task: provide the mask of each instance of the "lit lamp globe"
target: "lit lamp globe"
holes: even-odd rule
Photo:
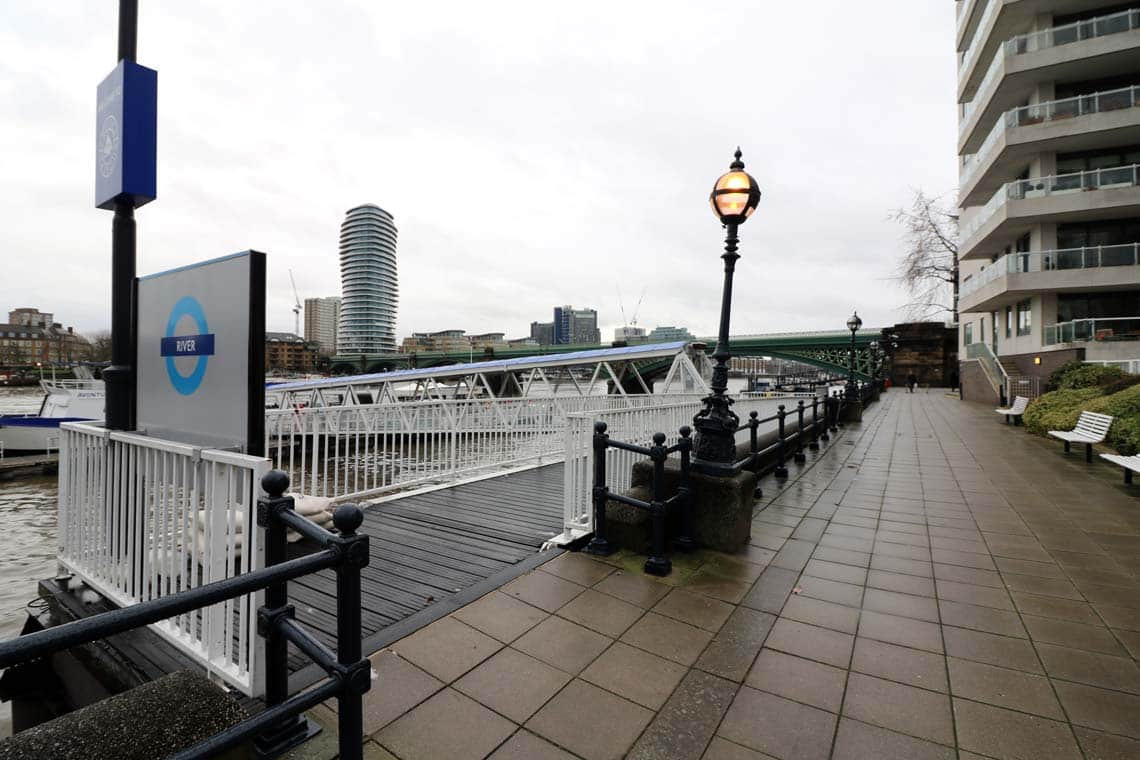
[[[856,312],[846,321],[847,328],[853,333],[857,332],[861,327],[863,323]]]
[[[761,197],[761,193],[755,179],[744,170],[744,164],[741,160],[742,153],[739,147],[735,153],[735,159],[730,165],[730,171],[720,176],[716,182],[710,196],[710,204],[714,212],[725,226],[736,226],[744,223],[754,212]]]

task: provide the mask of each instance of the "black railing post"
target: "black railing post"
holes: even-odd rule
[[[778,478],[785,478],[789,475],[786,466],[785,420],[786,416],[785,405],[779,404],[777,413],[778,421],[778,431],[777,462],[774,471],[774,475]]]
[[[750,452],[751,456],[750,465],[751,469],[756,469],[758,464],[757,458],[759,450],[758,439],[758,428],[759,424],[757,411],[752,411],[749,415],[749,422],[748,422],[750,442]]]
[[[818,397],[813,394],[812,399],[812,421],[811,425],[812,431],[812,435],[811,440],[808,446],[809,449],[815,451],[819,449],[819,445],[818,441],[820,437],[818,413]]]
[[[797,445],[794,460],[797,464],[802,464],[806,462],[806,455],[804,452],[804,442],[805,435],[804,418],[805,406],[803,400],[799,398],[797,406],[798,421],[797,440]]]
[[[337,569],[337,674],[342,681],[342,690],[338,696],[339,757],[343,760],[362,760],[363,730],[362,697],[371,687],[371,665],[362,655],[361,586],[361,571],[369,562],[369,536],[355,534],[365,518],[362,511],[357,505],[343,504],[334,511],[333,522],[340,535],[336,542],[342,560]]]
[[[694,550],[696,546],[694,535],[694,501],[690,477],[691,455],[692,446],[691,431],[690,426],[682,426],[679,430],[680,439],[677,446],[680,456],[680,470],[678,491],[682,510],[680,535],[675,539],[674,546],[677,550],[686,552]]]
[[[829,429],[829,396],[825,396],[819,401],[822,408],[822,418],[821,429],[819,433],[819,438],[826,443],[830,440]]]
[[[665,532],[666,510],[664,492],[664,466],[667,454],[664,444],[666,437],[664,433],[658,432],[653,435],[653,444],[650,448],[650,458],[653,464],[652,499],[650,506],[652,525],[652,541],[651,552],[644,565],[644,571],[648,574],[664,576],[671,572],[671,562],[665,555]]]
[[[829,390],[828,402],[827,406],[830,408],[829,419],[830,423],[829,428],[832,433],[838,432],[839,412],[840,401],[838,397],[831,395]]]
[[[614,553],[616,548],[610,544],[606,536],[606,503],[608,499],[608,490],[606,484],[606,475],[605,456],[609,438],[606,433],[607,423],[599,421],[594,424],[593,444],[594,472],[592,492],[594,511],[594,536],[584,550],[588,553],[601,556],[608,556]]]
[[[285,702],[288,697],[288,642],[279,625],[280,621],[294,618],[294,608],[288,604],[287,582],[272,583],[266,588],[264,605],[258,609],[258,632],[265,640],[265,700],[267,709]],[[271,567],[286,561],[288,544],[286,524],[279,518],[282,512],[294,510],[294,498],[284,494],[289,484],[289,477],[283,471],[273,470],[262,477],[261,486],[268,496],[258,500],[257,520],[259,526],[265,530],[265,565]],[[294,715],[282,719],[253,740],[255,753],[259,757],[275,757],[300,744],[320,731],[320,727],[302,715]]]
[[[750,464],[751,469],[759,473],[759,455],[758,432],[759,423],[757,411],[752,411],[749,416],[750,418],[748,424],[749,428],[751,457]],[[758,476],[756,488],[754,488],[753,499],[759,499],[763,497],[763,492],[759,484],[760,480]]]

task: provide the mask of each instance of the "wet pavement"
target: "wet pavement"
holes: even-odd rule
[[[782,491],[765,478],[766,499],[757,505],[750,546],[736,556],[702,552],[674,558],[674,573],[661,580],[640,573],[641,558],[620,554],[605,561],[569,552],[372,656],[379,675],[365,701],[366,758],[550,758],[729,759],[1140,758],[1140,486],[1123,487],[1119,472],[1002,423],[992,411],[936,392],[907,394],[895,391],[793,473]],[[324,705],[313,716],[331,728],[293,757],[326,757],[335,752],[335,715]]]

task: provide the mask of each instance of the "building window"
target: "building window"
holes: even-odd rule
[[[1032,314],[1031,307],[1032,303],[1031,299],[1027,299],[1017,303],[1017,336],[1023,336],[1030,335],[1032,328]]]
[[[963,326],[963,345],[969,345],[973,343],[973,323],[965,323]]]
[[[1005,309],[1005,337],[1008,339],[1013,336],[1013,310],[1012,306],[1007,306]]]

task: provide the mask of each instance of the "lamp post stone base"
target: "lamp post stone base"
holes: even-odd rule
[[[693,493],[693,539],[698,548],[727,552],[737,552],[749,541],[753,507],[753,496],[758,480],[756,473],[745,470],[731,475],[707,475],[693,470],[690,474],[690,482]],[[651,488],[653,472],[652,462],[636,462],[632,468],[631,483],[633,489],[644,489],[647,493]],[[664,472],[666,493],[672,493],[678,488],[680,476],[679,462],[667,460]],[[674,509],[669,516],[667,531],[669,538],[679,535],[680,509]],[[638,543],[647,549],[651,535],[648,518],[644,526],[636,532],[642,537]],[[610,502],[607,508],[607,528],[611,537],[616,537],[614,524],[618,522],[609,510],[616,503]],[[641,551],[634,543],[626,543],[623,536],[617,539],[617,544]],[[620,515],[620,508],[613,511]]]
[[[843,423],[858,422],[862,422],[863,405],[860,400],[856,400],[844,399],[840,411],[840,418]]]

